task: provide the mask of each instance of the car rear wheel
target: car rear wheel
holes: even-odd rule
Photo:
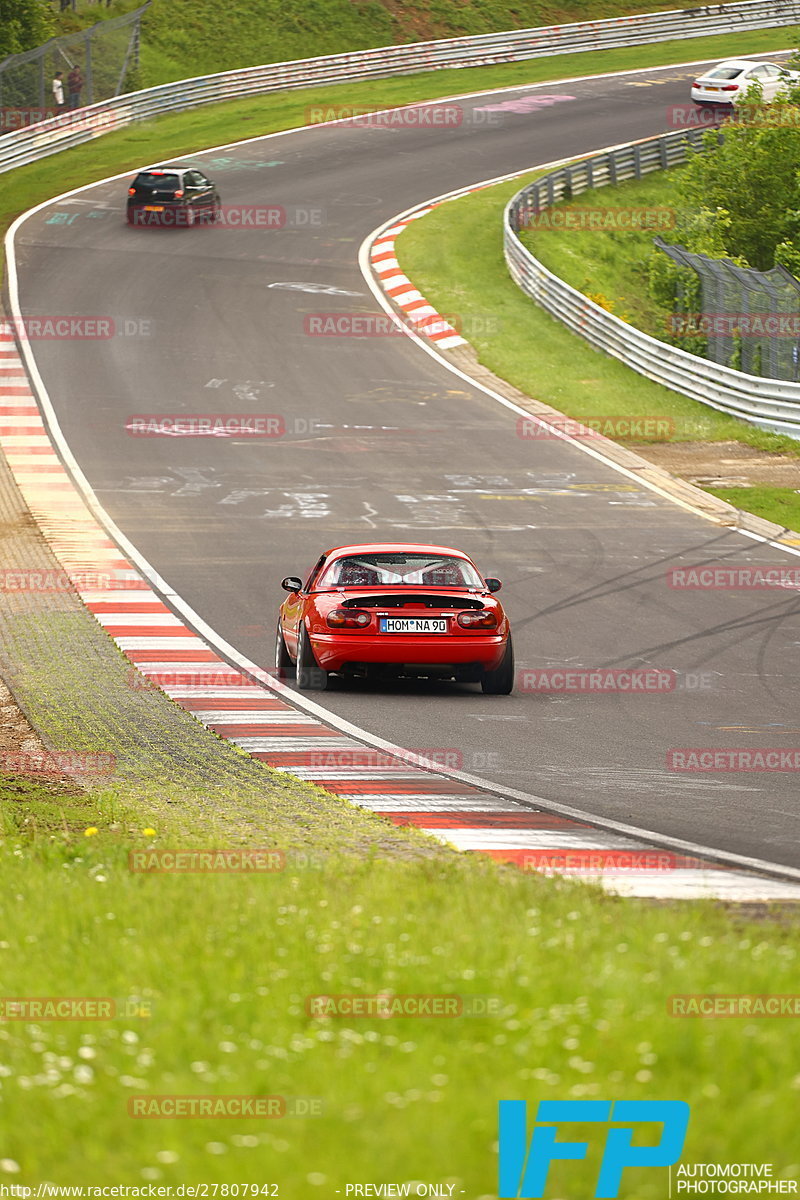
[[[314,654],[305,626],[301,624],[298,640],[298,651],[296,668],[297,684],[301,690],[326,690],[328,686],[329,674],[319,666]]]
[[[289,654],[283,635],[280,620],[277,626],[275,652],[275,674],[279,680],[284,680],[294,675],[295,668],[294,663]]]
[[[481,682],[483,693],[493,695],[508,695],[513,691],[514,683],[514,654],[511,636],[509,635],[506,645],[506,649],[504,657],[498,668],[484,672]]]

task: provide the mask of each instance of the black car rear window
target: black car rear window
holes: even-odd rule
[[[142,172],[135,179],[134,186],[138,188],[147,188],[169,190],[175,190],[179,188],[180,184],[179,176],[175,174],[156,173]]]

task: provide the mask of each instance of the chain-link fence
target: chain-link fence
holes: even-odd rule
[[[674,311],[670,325],[671,340],[695,352],[699,351],[711,361],[749,374],[777,380],[796,381],[800,378],[800,282],[780,265],[766,271],[740,267],[728,259],[717,259],[689,251],[683,246],[667,244],[657,236],[653,242],[679,267],[695,273],[700,286],[682,286],[679,277]]]
[[[9,57],[0,62],[0,134],[31,124],[50,116],[112,98],[135,88],[139,57],[141,18],[152,0],[148,0],[143,6],[130,13],[96,23],[89,28],[55,38],[32,50]]]

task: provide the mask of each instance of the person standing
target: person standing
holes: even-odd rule
[[[70,72],[68,76],[68,105],[69,109],[77,109],[80,105],[80,98],[82,89],[84,85],[84,80],[80,68],[76,65]]]
[[[64,109],[64,88],[62,75],[62,71],[56,71],[52,83],[52,91],[57,112],[62,112]]]

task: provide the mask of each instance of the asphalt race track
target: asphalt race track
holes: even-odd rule
[[[669,835],[779,863],[800,866],[796,779],[791,772],[699,773],[668,770],[667,752],[678,747],[793,747],[800,745],[799,596],[793,591],[677,591],[666,586],[669,567],[700,563],[797,565],[796,559],[695,517],[562,441],[518,438],[516,416],[461,381],[404,337],[314,337],[305,333],[305,317],[323,312],[379,312],[357,265],[358,246],[373,229],[400,211],[450,189],[667,130],[669,105],[687,103],[692,67],[540,86],[466,100],[458,127],[393,128],[318,127],[192,157],[218,182],[225,205],[282,205],[290,228],[130,229],[124,223],[125,180],[105,184],[53,204],[26,221],[17,237],[22,312],[113,317],[119,334],[108,340],[40,340],[34,353],[67,440],[105,510],[147,559],[200,616],[251,660],[271,667],[281,576],[306,572],[323,548],[352,541],[395,539],[449,543],[470,552],[486,574],[500,575],[514,628],[518,667],[653,665],[678,671],[678,688],[662,694],[485,697],[476,686],[336,682],[320,702],[365,729],[409,748],[450,752],[449,761],[489,781]],[[288,433],[277,439],[131,437],[125,424],[133,414],[279,413]],[[517,110],[487,113],[484,106],[507,101]]]

